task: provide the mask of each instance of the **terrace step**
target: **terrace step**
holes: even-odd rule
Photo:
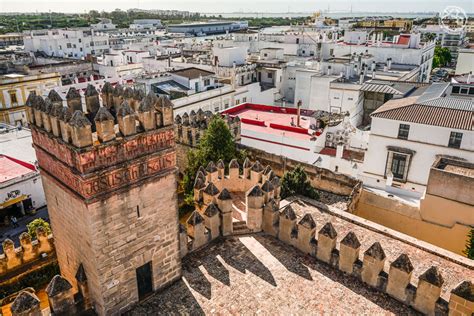
[[[233,222],[233,235],[242,235],[251,234],[252,232],[247,226],[245,221],[241,221],[237,222]]]

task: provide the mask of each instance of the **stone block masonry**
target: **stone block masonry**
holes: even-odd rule
[[[71,286],[71,290],[50,302],[53,309],[64,311],[73,303],[71,293],[80,292],[85,307],[92,306],[99,315],[114,315],[123,313],[142,298],[179,278],[181,274],[176,187],[176,157],[171,102],[151,94],[145,97],[139,92],[106,83],[101,91],[104,107],[100,107],[99,94],[92,86],[88,87],[85,108],[80,103],[79,92],[71,89],[66,97],[68,106],[53,111],[42,104],[50,102],[35,96],[28,115],[45,191],[62,276]],[[62,126],[53,133],[46,123],[54,115]]]

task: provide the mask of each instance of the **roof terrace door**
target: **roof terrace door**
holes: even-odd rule
[[[145,298],[153,292],[152,277],[152,271],[151,262],[149,262],[144,265],[136,269],[137,284],[138,290],[139,300],[141,300]]]

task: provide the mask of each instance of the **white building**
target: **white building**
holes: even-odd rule
[[[161,20],[157,19],[136,19],[138,20],[134,20],[132,24],[130,24],[128,28],[136,30],[135,29],[139,30],[144,29],[155,29],[160,28],[162,27]]]
[[[112,20],[107,18],[101,18],[99,23],[95,24],[91,24],[91,26],[94,30],[101,31],[115,30],[116,29],[116,25],[112,23]]]
[[[36,155],[32,145],[31,131],[24,128],[20,129],[7,125],[0,125],[0,181],[0,221],[6,216],[20,216],[30,210],[44,206],[46,203],[40,174],[35,165],[36,161]]]
[[[430,75],[432,67],[432,61],[434,54],[435,42],[421,43],[420,34],[403,34],[395,36],[391,42],[383,41],[381,33],[373,33],[371,37],[361,44],[357,44],[344,41],[342,42],[323,42],[321,45],[321,60],[327,60],[331,58],[346,58],[352,56],[370,56],[375,63],[389,66],[390,63],[391,68],[406,68],[413,69],[415,77],[411,81],[429,82]],[[350,37],[351,32],[346,32],[345,37]]]
[[[469,72],[474,73],[474,49],[472,48],[470,49],[459,49],[455,72],[456,75],[466,74],[471,73]]]
[[[247,55],[247,52],[245,48],[241,47],[231,46],[233,47],[213,47],[212,51],[214,58],[214,64],[225,67],[231,67],[235,65],[238,66],[245,64]]]
[[[317,112],[302,109],[298,120],[298,110],[294,108],[289,108],[250,103],[244,103],[224,111],[221,113],[239,117],[241,124],[241,144],[273,154],[286,157],[291,159],[352,176],[357,176],[362,169],[363,151],[359,150],[364,146],[361,141],[355,141],[356,135],[352,135],[356,130],[347,122],[341,122],[335,126],[320,128],[320,121],[316,118]]]
[[[97,31],[92,28],[76,28],[72,29],[39,30],[24,32],[24,43],[25,51],[30,52],[43,52],[49,56],[74,58],[81,59],[89,55],[101,55],[109,50],[109,35]]]
[[[372,122],[369,141],[369,147],[365,157],[363,178],[364,184],[391,192],[407,194],[418,198],[422,196],[428,179],[430,167],[440,154],[474,162],[474,135],[473,128],[474,100],[472,96],[474,89],[474,84],[456,84],[440,83],[429,86],[423,94],[399,99],[392,99],[372,113]]]
[[[454,62],[458,58],[458,51],[461,46],[462,48],[466,38],[466,30],[462,29],[456,33],[451,33],[447,32],[444,28],[439,25],[426,25],[428,26],[416,28],[416,32],[418,32],[424,36],[430,34],[434,35],[436,41],[439,41],[441,46],[449,49]]]

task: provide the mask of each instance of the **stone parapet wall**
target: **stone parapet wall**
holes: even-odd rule
[[[275,236],[282,241],[293,246],[299,250],[318,259],[339,270],[358,278],[368,285],[387,294],[420,312],[430,315],[471,315],[474,310],[474,285],[470,277],[466,274],[466,281],[462,282],[452,289],[449,301],[443,300],[440,296],[443,283],[443,268],[434,265],[423,273],[416,281],[412,277],[413,266],[408,255],[402,253],[396,260],[388,263],[389,269],[388,273],[383,270],[387,259],[381,244],[374,240],[372,245],[362,254],[362,260],[359,259],[361,245],[356,234],[351,231],[344,236],[340,236],[330,221],[321,227],[317,226],[312,214],[308,213],[298,218],[291,203],[276,211],[277,217],[271,218],[264,215],[264,221],[270,221],[264,224],[264,232]]]
[[[355,178],[326,169],[309,164],[290,159],[282,156],[273,154],[254,148],[248,147],[243,145],[239,145],[239,148],[245,150],[249,158],[253,160],[259,160],[262,164],[269,165],[278,177],[283,177],[284,173],[293,169],[298,165],[303,166],[313,187],[317,189],[340,195],[350,196],[355,186],[361,182]]]
[[[454,214],[458,214],[464,210],[467,215],[470,207],[465,204],[460,204],[457,208],[455,202],[447,200],[426,194],[419,206],[402,202],[396,198],[387,196],[373,191],[368,188],[363,188],[356,206],[351,212],[356,215],[427,242],[461,255],[465,249],[466,238],[471,228],[468,224],[455,222],[447,225],[439,221],[434,221],[436,215],[440,214],[447,218],[452,218]]]
[[[28,266],[44,256],[49,256],[53,255],[55,251],[53,235],[47,235],[44,229],[40,227],[37,230],[37,240],[32,240],[31,236],[27,233],[22,233],[20,236],[20,247],[15,248],[14,242],[7,238],[2,244],[3,250],[3,254],[0,254],[0,278],[5,275],[13,273],[24,266]]]
[[[200,109],[196,113],[193,109],[189,114],[187,112],[182,115],[177,115],[175,118],[174,132],[176,139],[177,147],[177,165],[179,172],[184,173],[187,166],[187,154],[189,150],[198,146],[200,140],[204,134],[211,119],[214,114],[209,111],[204,111]],[[237,142],[240,138],[240,121],[238,117],[232,117],[225,115],[223,117],[233,137]]]
[[[245,212],[246,216],[243,228],[248,232],[261,232],[264,224],[264,210],[269,209],[273,210],[277,209],[280,201],[280,180],[267,165],[265,169],[258,161],[252,163],[247,159],[244,163],[241,173],[237,160],[232,160],[228,166],[228,173],[225,172],[225,166],[223,162],[210,162],[206,168],[201,167],[197,173],[194,188],[195,211],[191,215],[187,221],[186,226],[181,226],[180,235],[181,256],[198,249],[220,236],[228,236],[234,234],[233,210],[232,200],[234,194],[245,193],[246,201]]]
[[[199,143],[199,141],[202,137],[211,119],[214,114],[210,111],[204,111],[200,108],[196,113],[193,109],[189,114],[187,112],[182,115],[177,115],[175,118],[175,128],[176,142],[191,147],[196,147]],[[237,117],[232,117],[228,115],[224,115],[223,117],[235,141],[240,140],[240,119]]]

